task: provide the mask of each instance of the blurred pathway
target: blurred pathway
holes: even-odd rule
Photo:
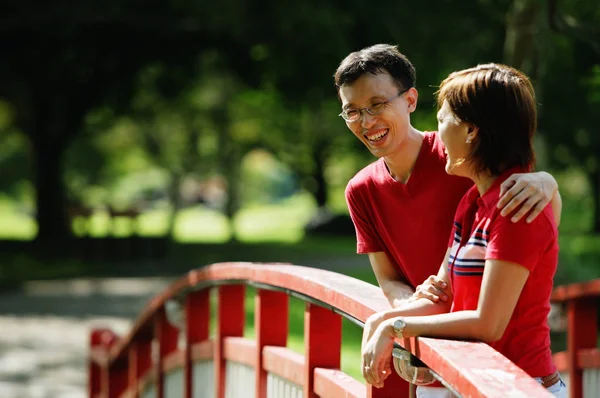
[[[149,299],[169,283],[169,279],[138,278],[126,279],[78,280],[27,283],[22,292],[0,294],[0,398],[86,398],[87,376],[86,360],[89,330],[96,326],[108,326],[120,334],[126,333],[137,315]]]
[[[90,329],[97,326],[111,327],[118,335],[127,333],[133,321],[150,298],[165,288],[173,278],[108,278],[104,279],[77,279],[61,281],[29,281],[20,292],[0,294],[0,398],[86,398],[88,337]],[[355,256],[350,259],[340,259],[334,263],[320,264],[309,264],[335,270],[368,265],[366,257]]]

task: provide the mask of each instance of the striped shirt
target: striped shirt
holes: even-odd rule
[[[481,198],[476,187],[471,188],[459,203],[449,243],[450,251],[448,266],[454,297],[451,311],[476,310],[487,259],[502,260],[518,264],[528,269],[530,273],[505,332],[500,340],[490,344],[494,348],[534,377],[543,377],[551,374],[556,370],[551,359],[549,328],[547,324],[547,317],[550,310],[550,296],[558,259],[557,228],[550,204],[531,224],[522,220],[516,223],[510,222],[510,216],[502,217],[497,206],[501,183],[518,170],[513,169],[501,174]]]

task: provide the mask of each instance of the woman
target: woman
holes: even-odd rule
[[[558,251],[556,222],[549,204],[533,222],[512,223],[509,217],[501,217],[497,206],[501,184],[513,173],[530,171],[534,163],[533,136],[536,129],[536,107],[533,87],[525,75],[511,67],[495,64],[486,64],[453,73],[442,82],[438,95],[438,130],[447,152],[446,173],[471,178],[475,185],[465,194],[458,207],[445,259],[437,276],[449,285],[452,296],[451,304],[419,298],[401,307],[373,315],[366,323],[363,338],[363,374],[369,383],[380,388],[389,373],[389,360],[394,338],[422,336],[480,340],[486,342],[528,373],[556,396],[566,396],[566,387],[560,378],[552,361],[547,316],[549,312],[553,277],[556,270]],[[437,397],[450,396],[444,388],[418,387],[417,394],[421,397]]]

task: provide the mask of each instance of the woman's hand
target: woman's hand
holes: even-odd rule
[[[363,376],[368,383],[378,388],[383,387],[384,381],[391,373],[390,361],[393,347],[394,340],[392,324],[390,320],[382,321],[369,339],[365,343],[363,340],[362,351],[362,372]]]
[[[375,313],[370,316],[365,323],[363,330],[362,344],[364,345],[371,337],[378,327],[385,319],[384,317],[385,313],[380,311],[379,313]]]
[[[435,275],[431,275],[421,284],[417,286],[413,295],[409,299],[409,301],[413,301],[421,298],[425,298],[435,303],[440,301],[444,302],[448,302],[450,296],[449,292],[448,285],[443,279]]]

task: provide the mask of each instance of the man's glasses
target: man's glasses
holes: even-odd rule
[[[396,96],[391,97],[384,101],[375,103],[368,107],[357,109],[350,109],[344,110],[337,116],[341,116],[345,121],[349,122],[353,122],[357,121],[361,119],[363,110],[372,115],[378,115],[382,113],[390,102],[402,95],[410,89],[410,87],[400,92]]]

